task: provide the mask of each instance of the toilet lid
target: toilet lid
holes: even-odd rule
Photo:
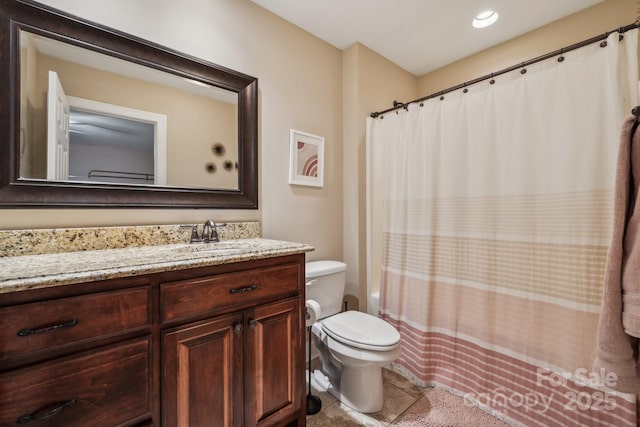
[[[400,334],[392,325],[377,317],[358,311],[345,311],[329,317],[322,321],[322,327],[329,336],[345,344],[365,349],[381,351],[386,351],[396,347],[400,340]]]

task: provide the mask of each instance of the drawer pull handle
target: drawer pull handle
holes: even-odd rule
[[[75,398],[61,404],[55,404],[56,406],[39,411],[32,414],[25,415],[17,419],[17,424],[25,424],[35,420],[43,420],[51,417],[59,413],[66,408],[74,406],[77,402],[78,399]]]
[[[256,288],[257,290],[257,286],[256,284],[252,284],[252,285],[244,287],[238,288],[233,288],[229,290],[229,294],[243,293],[255,290]]]
[[[25,329],[20,330],[17,335],[21,337],[25,337],[36,334],[48,333],[64,328],[68,328],[76,326],[79,320],[73,319],[58,324],[42,327],[41,328]]]
[[[254,319],[250,319],[248,323],[249,324],[249,328],[253,330],[254,329],[255,329],[257,325],[257,321]]]
[[[242,333],[243,328],[241,323],[235,323],[233,328],[235,333],[238,334]]]

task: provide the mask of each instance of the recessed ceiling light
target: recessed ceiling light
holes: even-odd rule
[[[493,24],[497,21],[498,17],[498,13],[492,10],[488,10],[483,12],[482,12],[475,17],[472,23],[473,27],[478,28],[484,28],[489,26]]]

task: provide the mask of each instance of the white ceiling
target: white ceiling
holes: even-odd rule
[[[358,41],[408,71],[418,76],[495,45],[596,4],[604,0],[251,0],[255,3],[287,20],[342,50]],[[496,10],[500,16],[498,22],[490,27],[478,30],[471,26],[472,19],[479,13],[488,9]]]

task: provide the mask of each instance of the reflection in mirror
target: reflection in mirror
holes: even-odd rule
[[[20,133],[19,178],[30,180],[96,182],[135,185],[151,185],[235,190],[239,188],[238,99],[237,93],[126,61],[20,29]]]
[[[76,181],[128,183],[148,183],[160,185],[166,185],[166,165],[160,165],[155,153],[166,151],[166,140],[160,142],[156,136],[156,127],[162,125],[157,122],[149,122],[105,114],[95,110],[83,110],[70,106],[69,125],[69,165],[68,176],[61,178]]]
[[[0,197],[0,208],[34,207],[150,208],[258,209],[258,82],[256,78],[55,9],[33,0],[0,0],[0,100]],[[135,142],[141,134],[132,130],[139,127],[153,134],[153,141]],[[105,145],[103,135],[116,133],[127,135],[117,142],[111,137]],[[100,130],[100,137],[88,129]],[[47,109],[52,111],[51,119],[47,118]],[[83,133],[86,139],[77,139]]]

